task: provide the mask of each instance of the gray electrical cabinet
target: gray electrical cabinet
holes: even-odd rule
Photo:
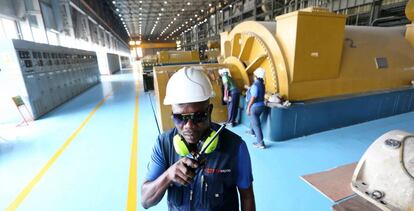
[[[130,57],[124,56],[120,56],[121,68],[121,69],[130,68],[131,64]]]
[[[34,118],[36,119],[68,100],[81,93],[92,86],[100,82],[100,76],[98,66],[96,53],[94,52],[36,43],[22,40],[5,40],[0,42],[0,99],[2,102],[0,106],[0,112],[6,110],[9,104],[9,99],[14,96],[21,96],[25,103],[29,108]]]
[[[110,74],[113,74],[119,71],[120,71],[121,66],[120,65],[120,60],[118,54],[107,53],[107,56],[108,66]]]

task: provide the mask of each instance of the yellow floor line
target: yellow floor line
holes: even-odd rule
[[[39,182],[49,169],[56,161],[63,152],[74,139],[85,125],[86,125],[95,113],[98,110],[111,94],[110,92],[103,100],[102,99],[99,103],[92,111],[80,126],[76,130],[65,142],[59,149],[46,164],[37,174],[30,182],[19,194],[15,200],[6,208],[6,211],[12,211],[16,210],[19,206],[29,194],[37,183]]]
[[[138,85],[136,85],[135,106],[134,118],[133,129],[132,144],[131,151],[130,166],[129,181],[128,192],[127,205],[126,210],[129,211],[136,211],[137,209],[137,168],[138,154],[137,156],[138,150],[138,100],[139,96]]]

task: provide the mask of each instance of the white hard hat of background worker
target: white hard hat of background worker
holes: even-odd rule
[[[230,72],[228,68],[220,68],[218,71],[221,76],[227,73],[230,77]]]
[[[194,67],[184,67],[172,75],[167,84],[166,91],[166,95],[163,104],[166,105],[201,102],[205,101],[215,96],[211,83],[208,77],[202,70],[202,68]]]
[[[264,79],[265,74],[265,70],[264,69],[260,67],[261,68],[257,68],[254,72],[254,74],[257,78],[261,78]]]

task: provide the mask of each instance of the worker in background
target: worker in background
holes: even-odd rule
[[[245,143],[240,137],[225,128],[215,139],[211,135],[217,131],[220,125],[211,122],[211,114],[214,106],[209,101],[214,95],[211,83],[207,75],[195,67],[181,69],[172,76],[167,83],[166,94],[163,104],[172,106],[172,117],[175,127],[159,136],[155,144],[148,167],[148,171],[141,190],[142,196],[141,201],[143,208],[148,208],[157,204],[168,190],[168,202],[169,210],[237,210],[241,209],[247,211],[255,210],[255,202],[252,183],[253,179],[250,157]],[[204,144],[213,141],[207,148],[206,163],[202,164],[189,157],[193,154],[201,151]]]
[[[250,130],[246,132],[256,136],[257,142],[254,142],[253,145],[258,148],[262,149],[266,148],[263,139],[263,135],[261,127],[260,116],[263,112],[265,108],[265,104],[264,99],[265,91],[264,82],[265,70],[262,68],[257,68],[254,72],[254,81],[251,87],[247,91],[246,95],[247,107],[246,112],[250,119]]]
[[[227,121],[227,125],[233,126],[237,125],[237,118],[239,103],[240,95],[240,91],[231,77],[230,72],[228,68],[221,68],[220,70],[219,68],[219,73],[222,79],[223,85],[224,86],[223,99],[227,104],[227,110],[228,116]]]

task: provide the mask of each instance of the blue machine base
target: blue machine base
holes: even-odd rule
[[[319,132],[347,126],[390,116],[408,112],[414,111],[414,88],[407,88],[398,90],[354,96],[303,102],[304,103],[293,103],[289,108],[271,108],[267,107],[261,118],[264,139],[268,141],[281,141],[303,136]],[[249,126],[249,119],[245,111],[246,102],[242,99],[243,112],[241,112],[241,121],[244,125]]]

